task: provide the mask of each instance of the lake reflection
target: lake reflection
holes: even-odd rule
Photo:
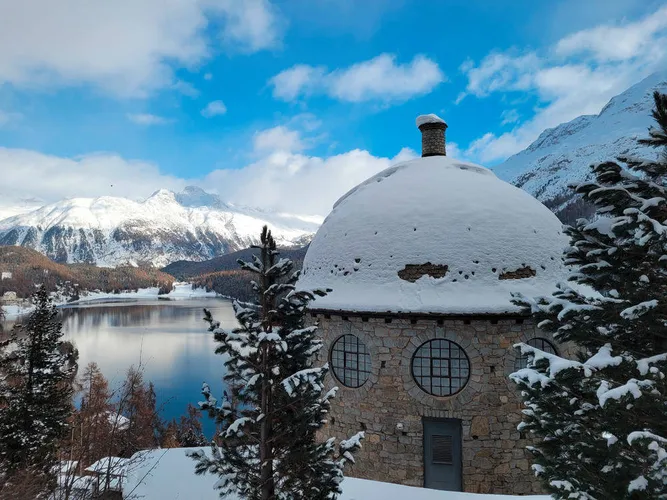
[[[202,381],[207,381],[218,398],[222,391],[223,358],[214,354],[215,343],[203,319],[203,308],[210,309],[215,319],[220,321],[222,327],[231,328],[237,325],[231,303],[221,299],[191,299],[175,301],[144,301],[83,305],[61,309],[64,336],[74,341],[80,353],[79,364],[81,372],[89,361],[96,361],[113,388],[122,382],[129,367],[141,363],[144,369],[144,379],[154,383],[163,418],[170,419],[184,414],[188,402],[195,404],[202,398],[199,393]],[[213,429],[209,417],[203,417],[207,430]]]

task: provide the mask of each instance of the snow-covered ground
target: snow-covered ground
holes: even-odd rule
[[[175,448],[140,452],[132,457],[123,489],[124,498],[135,498],[145,500],[173,500],[178,499],[201,500],[216,500],[220,498],[213,486],[219,478],[209,474],[197,477],[194,472],[194,461],[186,455],[186,451],[200,448]],[[449,492],[404,486],[388,483],[351,478],[345,478],[342,485],[343,493],[338,500],[371,500],[375,499],[390,500],[549,500],[549,496],[511,496]],[[227,500],[239,500],[234,497],[227,497]]]
[[[212,291],[208,292],[203,288],[197,288],[193,289],[191,283],[177,282],[171,292],[162,295],[158,295],[159,287],[141,288],[135,291],[126,291],[119,294],[100,292],[86,292],[86,295],[81,294],[80,300],[73,302],[68,302],[56,299],[56,306],[68,306],[89,303],[96,303],[113,302],[131,300],[178,300],[194,298],[198,298],[217,297],[216,293]],[[6,305],[2,306],[7,320],[12,320],[22,315],[30,313],[34,309],[32,305],[26,302],[18,305]]]

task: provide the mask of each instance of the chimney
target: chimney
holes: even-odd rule
[[[422,115],[416,118],[416,123],[422,134],[422,157],[435,156],[446,156],[445,132],[447,125],[444,120],[434,114]]]

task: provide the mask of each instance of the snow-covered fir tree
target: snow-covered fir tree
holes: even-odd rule
[[[295,290],[298,272],[293,273],[291,260],[280,258],[270,231],[264,226],[261,236],[258,255],[250,262],[239,261],[240,266],[256,275],[253,286],[257,299],[255,304],[234,302],[236,317],[241,326],[231,331],[222,328],[206,310],[206,319],[218,345],[216,353],[227,357],[225,380],[231,394],[226,393],[220,405],[212,395],[208,385],[204,383],[202,392],[206,400],[199,405],[217,419],[220,430],[212,445],[212,457],[203,452],[195,453],[197,473],[213,473],[219,475],[220,495],[234,494],[248,500],[315,500],[335,498],[339,493],[345,464],[353,460],[352,452],[360,447],[363,432],[337,444],[333,438],[320,443],[315,435],[326,423],[326,416],[336,389],[324,392],[324,381],[329,367],[314,367],[315,355],[321,347],[321,341],[316,338],[317,326],[305,326],[305,307],[315,296],[326,293],[319,290],[308,292]]]
[[[15,472],[29,470],[36,480],[41,476],[48,476],[57,456],[58,440],[63,437],[68,425],[68,418],[72,411],[73,384],[77,369],[76,360],[78,354],[69,342],[63,341],[61,327],[54,304],[44,288],[40,288],[33,296],[34,310],[25,323],[14,328],[9,339],[0,345],[0,476],[4,473],[10,476]]]
[[[595,180],[575,186],[576,191],[597,207],[596,217],[592,221],[580,220],[567,231],[572,243],[566,251],[566,263],[572,266],[571,284],[560,284],[554,296],[534,298],[516,296],[517,303],[530,308],[540,328],[551,332],[558,341],[571,343],[578,353],[577,360],[567,360],[523,344],[519,347],[530,359],[529,366],[511,375],[522,391],[526,408],[520,430],[532,432],[537,439],[531,450],[535,456],[534,470],[554,497],[573,499],[667,499],[667,306],[667,156],[663,152],[654,160],[621,158],[592,166]],[[641,143],[667,149],[667,96],[656,93],[654,117],[658,123]]]

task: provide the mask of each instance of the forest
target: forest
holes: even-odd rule
[[[5,278],[0,281],[0,297],[7,291],[15,291],[18,298],[28,298],[34,293],[36,284],[42,285],[48,291],[64,290],[68,296],[75,297],[80,290],[98,290],[108,293],[156,286],[169,291],[174,281],[174,277],[155,268],[124,266],[113,268],[102,268],[87,264],[61,264],[54,262],[47,257],[34,250],[16,246],[0,246],[0,272],[5,273]],[[11,273],[11,277],[7,277],[7,273]]]

